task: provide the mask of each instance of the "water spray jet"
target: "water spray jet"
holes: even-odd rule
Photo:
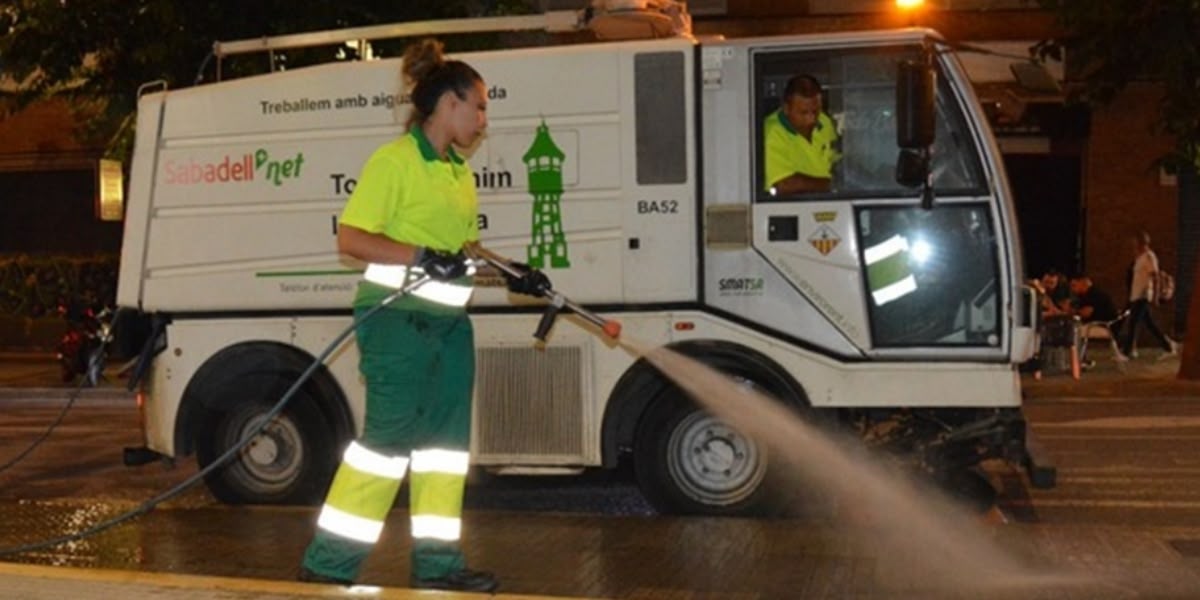
[[[921,489],[913,480],[895,475],[887,467],[871,459],[849,441],[837,439],[828,431],[806,422],[775,399],[740,384],[713,367],[667,348],[623,336],[620,322],[603,318],[549,287],[541,292],[548,302],[533,337],[544,342],[559,313],[566,308],[593,325],[627,351],[646,360],[705,409],[770,448],[791,468],[813,483],[856,506],[849,511],[865,509],[870,517],[861,522],[845,522],[877,553],[882,571],[888,571],[886,563],[896,562],[892,570],[906,581],[899,585],[936,593],[950,592],[1019,593],[1050,587],[1077,587],[1089,580],[1074,574],[1032,569],[994,545],[968,512],[944,495]],[[481,249],[478,256],[509,277],[522,277],[526,272],[498,255]]]

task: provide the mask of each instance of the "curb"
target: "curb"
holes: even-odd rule
[[[446,592],[389,587],[357,586],[346,588],[334,585],[233,577],[39,565],[0,563],[0,580],[7,591],[15,591],[20,595],[7,597],[30,597],[33,590],[39,591],[36,597],[52,597],[39,592],[47,592],[56,598],[91,597],[98,591],[117,594],[121,597],[135,599],[236,598],[352,598],[367,597],[388,600],[413,600],[441,598],[447,600],[505,600],[567,600],[560,596],[496,593]]]
[[[0,351],[0,361],[25,362],[44,362],[54,364],[58,359],[58,353],[47,351]]]
[[[84,388],[66,388],[60,387],[48,388],[44,387],[38,388],[0,388],[0,404],[11,406],[25,404],[43,405],[49,401],[60,401],[65,403],[77,394],[77,405],[83,404],[101,406],[128,406],[132,409],[136,407],[135,393],[118,387]]]

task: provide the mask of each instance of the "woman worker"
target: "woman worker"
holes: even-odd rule
[[[378,149],[367,161],[339,221],[338,251],[369,264],[353,304],[358,317],[420,274],[432,279],[357,324],[356,339],[361,354],[360,371],[367,385],[364,433],[348,446],[319,516],[315,536],[305,552],[299,580],[351,584],[381,532],[406,471],[411,471],[410,492],[412,543],[410,581],[411,587],[491,592],[499,586],[491,573],[468,569],[459,544],[463,490],[467,474],[474,361],[473,330],[465,309],[471,291],[468,258],[478,252],[477,197],[472,171],[453,146],[470,147],[487,127],[487,96],[481,75],[464,62],[444,59],[441,43],[427,39],[406,49],[402,73],[411,88],[412,110],[406,134]],[[543,272],[512,262],[520,276],[505,274],[510,291],[539,296],[551,286]]]

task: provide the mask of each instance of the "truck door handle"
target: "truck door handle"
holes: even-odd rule
[[[798,241],[799,237],[798,224],[798,216],[770,216],[768,220],[768,241]]]

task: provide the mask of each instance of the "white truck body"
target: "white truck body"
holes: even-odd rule
[[[939,121],[932,174],[937,206],[921,210],[919,192],[895,184],[894,64],[937,40],[929,30],[903,30],[740,40],[659,39],[461,54],[483,76],[489,89],[489,130],[476,147],[463,149],[477,177],[482,242],[497,253],[539,265],[572,300],[622,323],[624,337],[649,346],[717,343],[720,366],[786,397],[754,374],[759,367],[790,382],[794,402],[816,408],[1017,411],[1021,399],[1016,365],[1032,354],[1033,322],[1022,279],[1017,227],[998,149],[962,70],[950,52],[936,53]],[[143,381],[147,449],[171,457],[203,449],[218,412],[232,410],[228,393],[203,392],[206,365],[229,374],[220,354],[236,345],[281,348],[312,358],[352,323],[349,308],[363,266],[335,253],[336,221],[364,161],[376,147],[402,134],[406,102],[399,90],[400,60],[330,64],[145,95],[140,100],[118,294],[120,308],[160,317],[159,346]],[[482,280],[471,303],[478,353],[472,462],[514,472],[549,472],[612,465],[635,445],[639,423],[655,398],[631,391],[638,360],[582,320],[564,315],[542,348],[531,339],[542,305]],[[761,191],[760,124],[778,104],[780,82],[797,69],[813,70],[827,87],[826,109],[839,123],[845,156],[832,193],[795,198],[774,198]],[[916,289],[881,304],[868,266],[871,248],[895,233],[907,238]],[[314,392],[313,403],[335,402],[355,431],[362,425],[364,396],[352,337],[326,361],[329,399]],[[561,189],[530,189],[528,164],[547,159],[543,134],[561,151]],[[744,497],[731,497],[661,505],[695,511],[741,509]],[[284,431],[246,461],[287,470],[276,455],[289,439]],[[560,231],[530,231],[535,206],[557,208]],[[306,497],[258,495],[247,489],[217,495],[236,501],[311,501],[315,483]],[[758,367],[728,367],[742,349]],[[560,261],[537,262],[543,251],[560,253]]]

